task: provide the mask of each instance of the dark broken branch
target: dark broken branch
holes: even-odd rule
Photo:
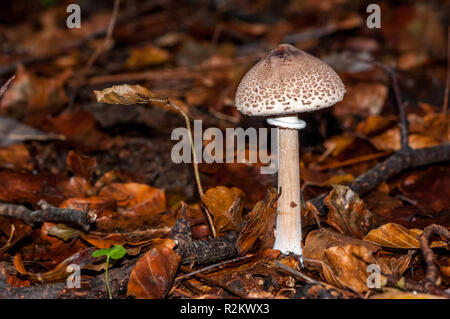
[[[434,254],[430,246],[430,237],[434,235],[438,235],[444,238],[448,241],[450,241],[450,233],[447,229],[439,225],[433,224],[426,227],[423,232],[418,238],[420,243],[421,249],[422,254],[425,260],[427,266],[426,277],[426,285],[436,285],[438,277],[439,277],[438,268]]]
[[[450,160],[450,144],[444,144],[442,145],[418,149],[402,149],[390,156],[383,162],[378,164],[374,167],[358,177],[348,186],[359,195],[362,196],[366,194],[375,188],[381,183],[385,181],[389,178],[402,172],[408,169],[433,164]],[[327,194],[324,194],[310,200],[310,203],[314,205],[323,216],[326,213],[323,201]]]
[[[224,236],[216,239],[200,240],[192,240],[189,222],[186,219],[180,218],[176,222],[172,230],[172,238],[177,242],[177,247],[175,250],[182,258],[182,264],[186,264],[194,262],[200,264],[215,262],[221,260],[233,258],[238,255],[236,244],[238,233],[235,231],[230,231]]]
[[[43,200],[40,200],[37,205],[42,209],[33,211],[21,205],[4,203],[0,203],[0,215],[11,217],[23,220],[26,224],[31,224],[49,221],[65,223],[75,223],[88,232],[90,225],[96,220],[96,213],[87,209],[83,210],[79,210],[67,208],[59,208],[52,205]]]

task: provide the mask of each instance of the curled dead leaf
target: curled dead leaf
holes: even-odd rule
[[[97,101],[101,103],[112,104],[130,105],[137,104],[145,104],[149,103],[151,98],[153,95],[145,88],[139,85],[134,85],[122,84],[124,85],[119,85],[108,88],[101,91],[94,90],[94,94],[96,95]]]
[[[406,249],[416,249],[420,248],[420,244],[417,238],[423,231],[419,229],[408,229],[400,225],[393,223],[389,223],[383,225],[376,229],[371,230],[363,239],[368,242],[384,247]],[[441,241],[435,241],[430,244],[430,247],[434,248],[439,247],[445,247],[447,244]]]
[[[212,215],[218,236],[222,236],[227,232],[231,230],[239,231],[241,226],[242,219],[243,199],[244,195],[243,191],[238,188],[228,188],[223,186],[219,186],[214,188],[208,189],[202,197],[202,200]]]
[[[305,257],[310,261],[318,264],[327,282],[339,288],[348,288],[356,292],[363,292],[369,290],[366,283],[368,275],[367,266],[371,264],[377,264],[373,254],[378,248],[361,240],[352,238],[325,229],[312,231],[308,235],[303,252]]]
[[[333,185],[333,188],[329,194],[324,200],[325,205],[329,208],[327,223],[346,235],[358,238],[362,238],[367,233],[374,223],[374,219],[372,214],[366,207],[364,203],[355,192],[352,191],[349,187],[342,185]]]
[[[265,199],[257,203],[251,212],[244,217],[243,226],[239,234],[237,241],[237,247],[240,255],[244,255],[251,251],[254,252],[273,247],[274,239],[274,229],[277,215],[275,203],[278,197],[277,188],[273,187],[267,191]]]

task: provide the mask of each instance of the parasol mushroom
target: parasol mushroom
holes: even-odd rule
[[[266,121],[271,125],[277,126],[278,132],[278,186],[282,192],[277,205],[277,217],[274,248],[284,253],[293,253],[302,257],[301,235],[300,194],[300,175],[298,130],[303,129],[307,124],[298,118],[295,114],[329,107],[342,100],[346,91],[343,83],[340,78],[332,68],[320,60],[288,44],[281,44],[247,72],[237,88],[235,103],[237,108],[241,113],[252,116],[272,116]]]

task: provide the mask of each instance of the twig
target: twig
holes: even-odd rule
[[[434,285],[430,285],[426,283],[417,282],[413,280],[403,277],[399,275],[392,274],[385,276],[385,282],[382,282],[382,286],[388,287],[392,287],[400,289],[407,291],[413,291],[432,294],[434,295],[441,296],[449,297],[449,295]]]
[[[111,46],[112,40],[112,36],[114,28],[116,23],[119,10],[120,2],[120,0],[115,0],[114,3],[112,12],[111,16],[106,32],[105,38],[102,46],[97,47],[96,51],[94,53],[90,58],[86,64],[82,71],[82,74],[85,75],[95,62],[101,54],[105,51]]]
[[[358,61],[375,65],[383,70],[391,77],[391,81],[397,106],[398,109],[400,122],[399,123],[401,139],[401,149],[410,149],[408,138],[409,137],[408,128],[409,124],[406,116],[405,107],[404,103],[402,101],[401,94],[396,71],[394,68],[383,63],[376,61],[369,60],[350,54],[351,58]]]
[[[81,85],[84,80],[86,75],[89,71],[93,65],[103,52],[107,50],[111,47],[112,43],[112,35],[117,19],[120,4],[120,0],[114,0],[113,8],[110,20],[108,25],[103,43],[101,46],[98,46],[84,67],[81,71],[77,76],[75,80],[75,84],[72,90],[69,100],[69,108],[72,107]]]
[[[275,262],[279,267],[295,276],[296,277],[300,278],[311,284],[319,285],[323,285],[324,284],[319,281],[315,280],[291,267],[287,266],[280,262],[281,261],[276,260]]]
[[[199,273],[208,272],[213,269],[216,268],[232,263],[233,263],[248,259],[256,256],[255,254],[251,254],[249,255],[248,255],[232,259],[220,262],[200,269],[181,276],[175,278],[175,281],[180,281],[191,277]]]
[[[75,223],[87,231],[89,230],[91,223],[95,222],[96,216],[95,212],[88,210],[78,210],[66,208],[59,208],[49,204],[44,200],[40,200],[37,205],[42,209],[40,210],[33,211],[21,205],[4,203],[0,203],[0,215],[11,217],[23,220],[25,223],[30,224],[49,221]]]
[[[198,240],[192,240],[189,220],[182,218],[178,218],[172,230],[171,238],[177,242],[177,247],[175,250],[182,258],[182,264],[188,264],[193,262],[201,264],[215,262],[226,259],[234,258],[238,256],[236,245],[238,235],[236,231],[230,231],[224,236],[216,239]]]
[[[365,195],[387,179],[408,169],[418,167],[450,160],[450,144],[446,144],[418,149],[401,149],[386,159],[385,161],[378,164],[374,167],[356,178],[349,186],[356,193],[361,196]],[[323,194],[309,201],[312,203],[323,216],[325,213],[325,207],[323,200],[328,194]]]
[[[194,277],[199,280],[204,282],[207,284],[217,286],[225,290],[234,295],[243,299],[247,299],[249,297],[248,296],[235,289],[234,288],[227,285],[218,280],[209,277],[200,273],[197,273]]]
[[[447,69],[446,86],[444,95],[444,99],[442,112],[445,114],[447,112],[449,96],[450,92],[450,26],[448,29],[448,43],[447,62]]]
[[[1,86],[0,91],[0,102],[2,98],[8,88],[10,84],[15,78],[17,76],[13,75]]]
[[[421,251],[427,265],[426,278],[426,284],[431,285],[436,285],[437,280],[439,276],[435,258],[434,254],[430,246],[429,242],[432,235],[439,235],[443,237],[448,241],[450,241],[450,233],[447,229],[442,226],[435,224],[433,224],[426,227],[423,232],[418,238],[421,246]]]
[[[389,155],[392,152],[377,152],[379,153],[374,153],[362,156],[355,158],[353,158],[340,162],[328,164],[318,166],[314,166],[313,169],[317,171],[321,171],[343,167],[363,162],[368,161]]]

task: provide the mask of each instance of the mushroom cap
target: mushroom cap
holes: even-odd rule
[[[316,110],[329,107],[342,100],[346,91],[343,82],[333,69],[321,60],[288,44],[281,44],[249,70],[238,86],[235,101],[236,107],[241,113],[249,115],[282,115]]]

